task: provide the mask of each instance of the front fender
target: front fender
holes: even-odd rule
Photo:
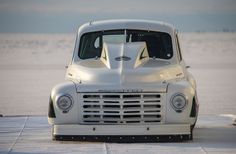
[[[196,94],[195,95],[196,90],[194,86],[187,80],[181,80],[183,81],[174,82],[169,84],[168,87],[167,97],[166,100],[167,100],[166,105],[166,113],[165,122],[168,123],[188,123],[192,124],[194,123],[196,118],[194,117],[195,118],[190,117],[190,115],[192,107],[193,98],[194,98]],[[177,93],[183,93],[187,101],[187,105],[185,109],[181,112],[176,112],[171,105],[171,97]]]
[[[66,81],[66,82],[59,84],[54,87],[51,92],[50,99],[50,107],[53,108],[55,116],[54,118],[50,116],[48,118],[49,123],[53,125],[54,124],[63,124],[76,123],[74,122],[78,121],[78,110],[77,110],[79,107],[77,102],[78,98],[77,97],[76,88],[75,84],[71,81]],[[65,94],[69,95],[72,97],[73,101],[73,105],[71,109],[67,112],[66,113],[59,109],[59,108],[56,103],[59,96],[63,95]]]

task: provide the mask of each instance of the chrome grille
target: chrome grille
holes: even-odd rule
[[[161,113],[162,105],[162,93],[80,93],[80,100],[82,100],[82,122],[88,124],[125,124],[130,123],[134,124],[149,123],[161,123],[162,119]]]

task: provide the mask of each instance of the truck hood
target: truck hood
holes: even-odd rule
[[[110,44],[104,43],[102,52],[100,58],[82,60],[77,63],[70,66],[67,71],[67,78],[74,81],[80,87],[78,91],[86,89],[90,92],[92,89],[101,90],[105,90],[100,88],[108,86],[105,89],[113,90],[123,89],[134,89],[138,90],[151,89],[155,88],[159,91],[166,91],[167,86],[166,81],[178,78],[184,77],[183,69],[180,65],[172,64],[166,60],[157,59],[149,57],[147,49],[145,42],[135,42],[137,43],[132,43]],[[87,89],[90,87],[91,85],[91,89]]]

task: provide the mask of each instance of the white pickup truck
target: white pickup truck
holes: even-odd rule
[[[178,141],[191,140],[193,135],[193,129],[197,119],[199,105],[197,97],[195,80],[192,75],[188,72],[184,61],[182,58],[176,29],[172,26],[162,22],[139,20],[107,20],[86,23],[79,28],[72,59],[67,69],[65,82],[55,86],[51,92],[49,104],[48,120],[52,127],[52,137],[56,140],[71,140],[113,142],[147,142]]]

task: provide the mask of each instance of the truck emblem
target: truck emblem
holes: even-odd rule
[[[115,60],[118,61],[127,61],[131,60],[131,58],[126,56],[119,56],[121,57],[116,57]]]

